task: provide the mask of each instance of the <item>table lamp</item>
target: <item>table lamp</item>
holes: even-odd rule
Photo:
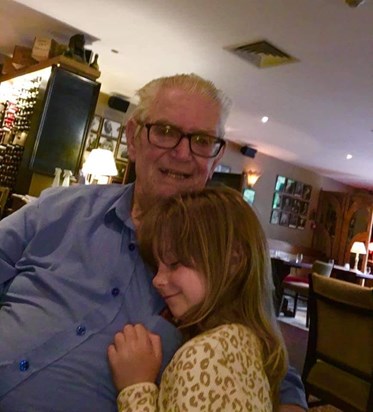
[[[99,184],[104,184],[108,183],[110,176],[115,176],[118,172],[116,167],[113,153],[110,150],[98,148],[92,150],[82,168],[83,175],[88,175],[88,184],[96,183]]]
[[[360,254],[366,254],[366,248],[364,243],[362,242],[355,241],[352,246],[350,252],[356,254],[355,258],[355,262],[353,270],[358,271],[358,267],[359,257]]]

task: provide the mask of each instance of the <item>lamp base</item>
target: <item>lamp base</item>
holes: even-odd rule
[[[86,180],[86,184],[109,184],[110,182],[110,177],[108,176],[102,175],[98,175],[88,174]]]

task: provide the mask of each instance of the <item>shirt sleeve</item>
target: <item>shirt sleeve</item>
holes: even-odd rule
[[[281,384],[280,391],[280,404],[293,404],[297,405],[301,407],[306,411],[308,410],[307,402],[306,401],[305,390],[301,379],[295,368],[289,366],[287,373],[284,378]]]
[[[38,213],[38,199],[24,206],[13,214],[1,220],[0,225],[0,296],[5,291],[6,283],[16,276],[17,272],[16,265],[19,260],[22,256],[24,251],[32,237],[33,237],[35,224]]]
[[[157,412],[158,388],[155,384],[146,382],[129,386],[120,392],[117,398],[117,404],[118,412]]]
[[[177,360],[173,363],[171,371],[167,371],[162,378],[159,401],[160,410],[168,411],[171,407],[177,410],[192,412],[204,410],[221,410],[225,411],[242,410],[252,410],[258,412],[267,412],[272,411],[272,407],[269,384],[264,371],[260,351],[256,345],[252,348],[243,348],[238,341],[237,347],[232,349],[232,345],[221,344],[207,340],[194,344],[192,344],[182,351]]]

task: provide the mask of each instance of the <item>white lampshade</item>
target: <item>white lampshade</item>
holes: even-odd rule
[[[86,161],[83,165],[82,169],[83,173],[92,175],[97,176],[115,176],[118,172],[116,167],[113,153],[110,150],[98,148],[91,151]]]
[[[353,270],[358,271],[359,255],[361,254],[365,254],[367,253],[365,245],[363,242],[359,242],[355,241],[352,246],[350,252],[356,254],[355,258],[355,262]]]
[[[362,254],[366,254],[366,248],[364,243],[363,242],[359,242],[355,241],[352,246],[350,252],[353,253]]]

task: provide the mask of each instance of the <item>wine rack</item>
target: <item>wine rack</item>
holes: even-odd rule
[[[39,89],[42,78],[36,75],[22,79],[17,79],[11,91],[7,91],[0,95],[0,143],[4,144],[21,142],[21,146],[27,137],[30,128],[31,120],[34,111],[34,107],[39,93]]]
[[[34,108],[39,92],[39,88],[42,78],[36,75],[32,75],[22,79],[18,78],[14,83],[12,88],[2,92],[0,95],[0,187],[9,188],[8,203],[15,186],[24,150],[24,145],[29,132]]]
[[[24,147],[19,145],[9,144],[4,145],[0,145],[0,186],[4,186],[9,188],[12,190],[14,186],[17,177],[19,165],[22,159]]]
[[[94,80],[101,74],[83,64],[61,56],[57,57],[17,72],[12,75],[0,76],[0,185],[10,189],[10,193],[38,196],[43,189],[47,187],[56,167],[69,170],[77,174],[84,147],[84,142],[94,111],[101,85]]]

